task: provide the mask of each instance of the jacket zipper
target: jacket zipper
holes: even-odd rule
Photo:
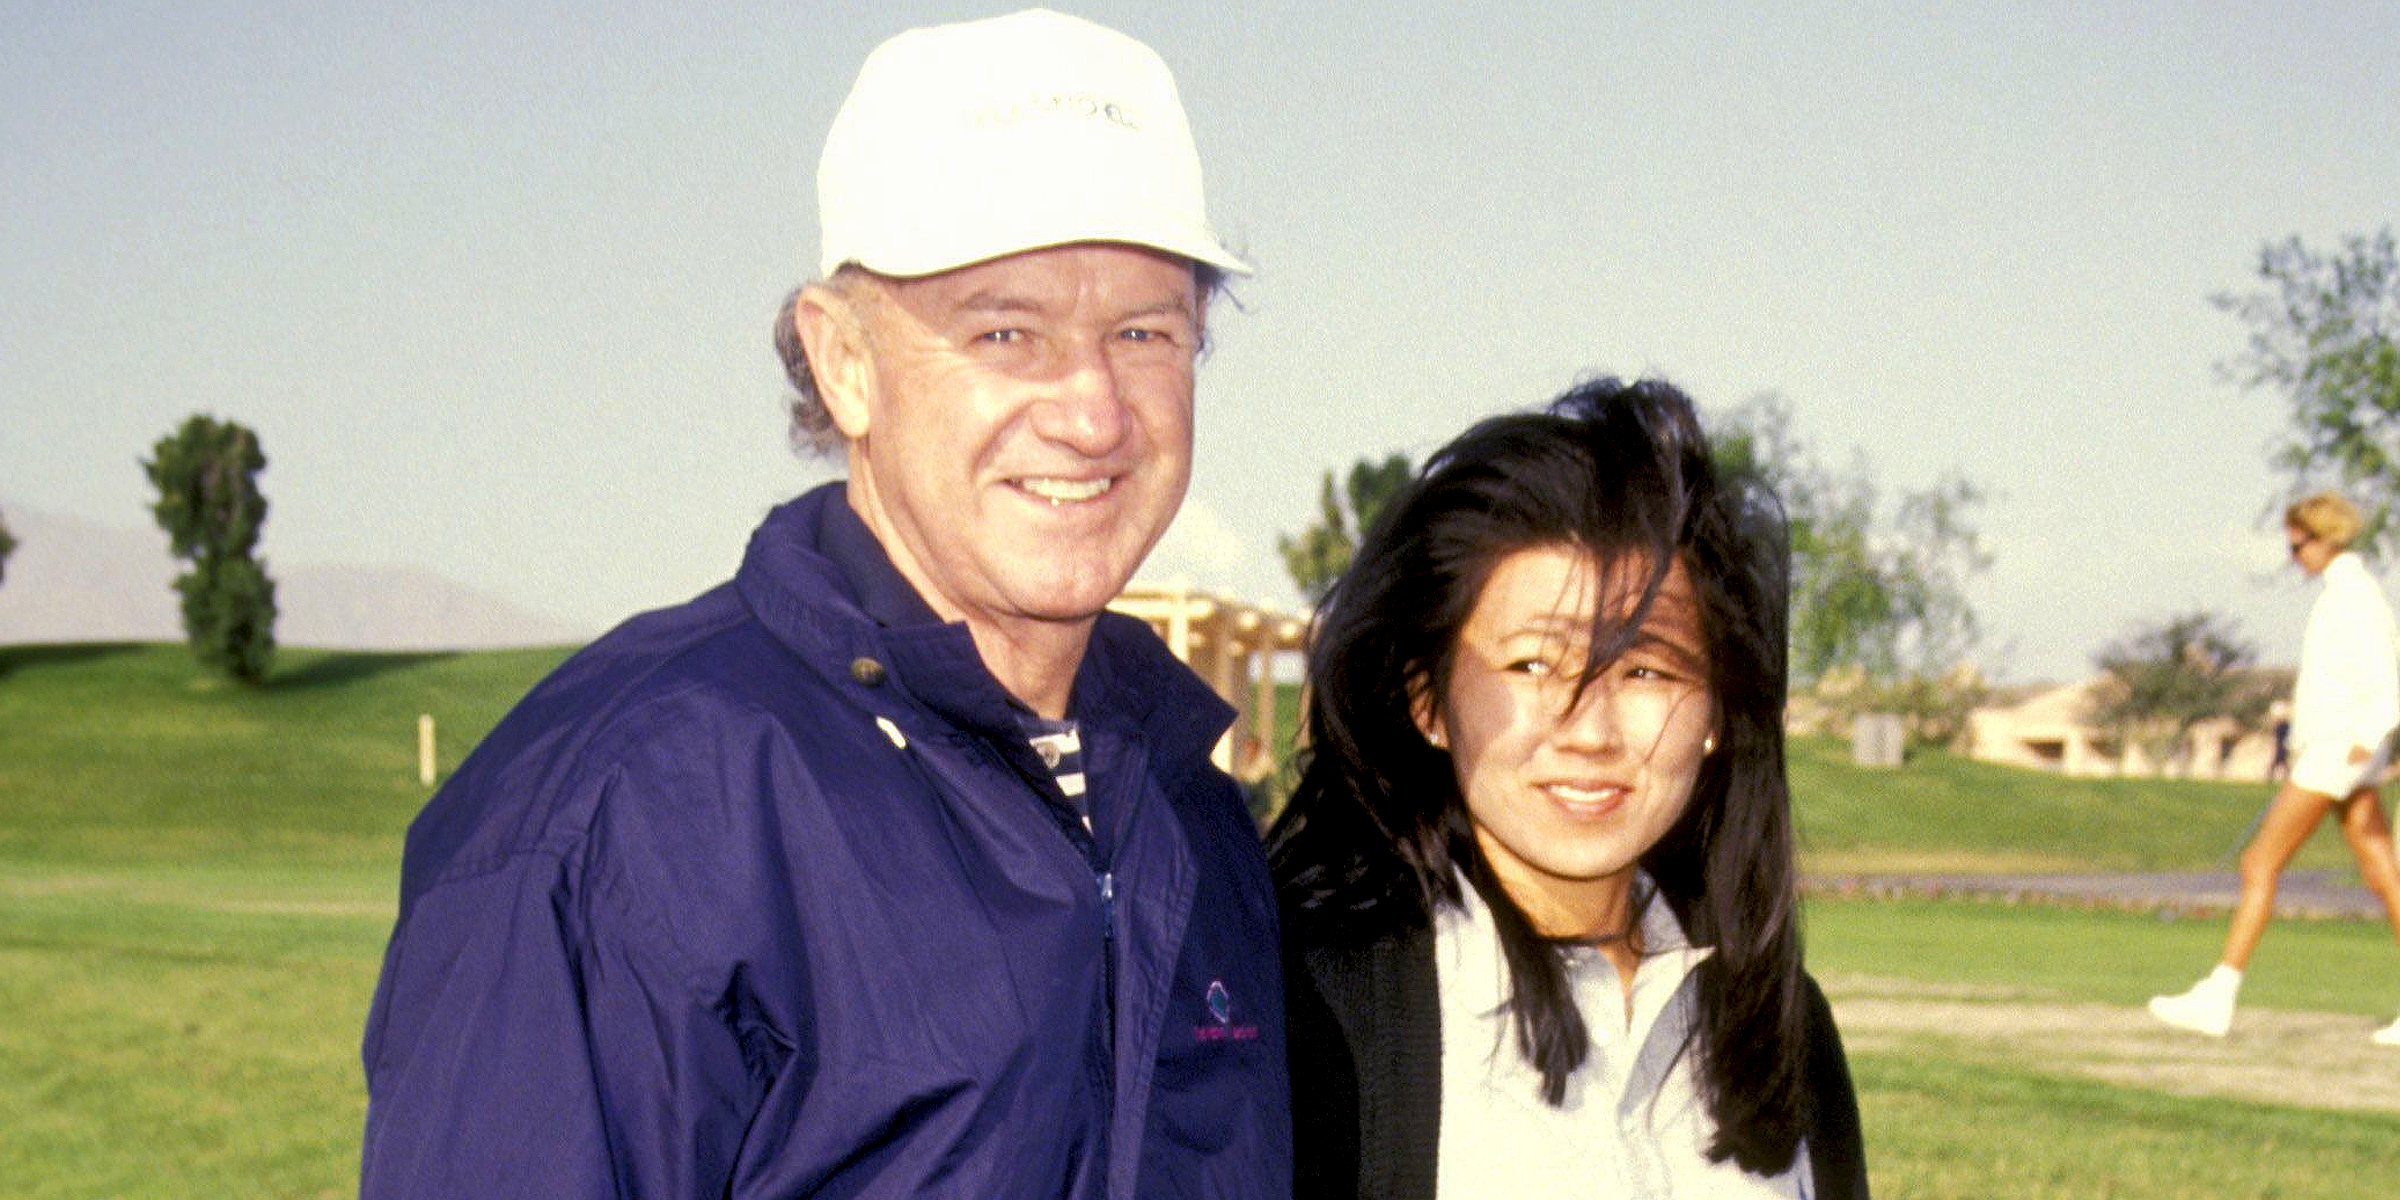
[[[1100,849],[1081,812],[1072,812],[1044,796],[1042,803],[1050,810],[1063,837],[1080,854],[1092,876],[1100,902],[1102,970],[1102,1033],[1104,1040],[1100,1056],[1098,1084],[1102,1103],[1101,1126],[1097,1131],[1104,1164],[1111,1150],[1113,1117],[1115,1112],[1115,1081],[1117,973],[1115,967],[1115,890],[1113,870],[1102,862]]]
[[[1098,842],[1079,816],[1063,830],[1082,853],[1094,880],[1100,905],[1102,986],[1101,1043],[1099,1057],[1100,1127],[1096,1132],[1104,1168],[1112,1154],[1116,1083],[1117,1025],[1116,1021],[1117,975],[1115,959],[1115,882],[1113,870],[1103,863]]]
[[[1117,989],[1114,964],[1114,871],[1102,870],[1097,875],[1101,905],[1102,926],[1104,1031],[1108,1052],[1105,1058],[1105,1080],[1113,1109],[1114,1075],[1114,1054],[1116,1047],[1114,1004]]]

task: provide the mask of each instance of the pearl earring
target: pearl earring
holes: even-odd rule
[[[1704,756],[1713,754],[1717,748],[1718,743],[1714,733],[1704,737],[1703,750]]]

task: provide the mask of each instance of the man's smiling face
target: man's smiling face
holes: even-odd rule
[[[943,618],[997,628],[1019,621],[1087,621],[1114,598],[1170,523],[1185,493],[1190,471],[1194,372],[1205,305],[1189,262],[1122,244],[1086,243],[1030,251],[922,278],[857,280],[850,290],[868,354],[850,413],[836,413],[850,441],[851,500],[906,577]]]

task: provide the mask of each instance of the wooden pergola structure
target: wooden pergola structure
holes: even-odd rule
[[[1277,655],[1301,653],[1308,627],[1305,619],[1217,594],[1180,587],[1136,584],[1125,590],[1109,607],[1147,622],[1176,654],[1237,711],[1234,723],[1211,755],[1218,767],[1249,784],[1278,768],[1273,741]]]

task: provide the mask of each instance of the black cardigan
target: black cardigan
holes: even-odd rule
[[[1309,936],[1324,917],[1286,910],[1285,919],[1288,1040],[1295,1123],[1295,1200],[1357,1197],[1361,1200],[1429,1200],[1434,1196],[1440,1089],[1440,1013],[1432,927],[1418,922],[1366,942]],[[1855,1092],[1829,1008],[1814,980],[1805,980],[1811,1122],[1806,1134],[1815,1195],[1823,1200],[1866,1200],[1869,1195]]]

